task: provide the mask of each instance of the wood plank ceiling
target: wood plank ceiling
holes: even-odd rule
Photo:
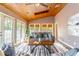
[[[54,16],[67,4],[63,3],[49,3],[51,4],[47,3],[43,4],[43,3],[36,4],[32,3],[3,3],[5,4],[0,4],[1,5],[13,12],[17,15],[26,20],[27,21],[29,21],[37,19],[46,17],[50,16]]]

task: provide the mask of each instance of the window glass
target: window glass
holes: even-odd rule
[[[17,37],[16,40],[17,38],[17,43],[23,42],[23,41],[25,38],[26,31],[26,27],[25,23],[20,21],[21,20],[17,20],[17,29],[16,34],[17,32],[16,37]]]
[[[26,31],[26,27],[25,23],[22,23],[22,35],[21,42],[25,39]]]
[[[68,30],[70,35],[79,36],[79,13],[75,15],[74,15],[71,17],[70,18],[68,22]]]
[[[4,33],[5,33],[4,35],[5,39],[4,37],[5,41],[4,39],[5,43],[12,43],[12,27],[13,19],[9,17],[6,16],[5,19],[5,24]]]
[[[0,16],[0,48],[2,44],[2,38],[1,40],[2,35],[1,28],[1,13]]]
[[[1,14],[0,16],[0,33],[1,31]]]
[[[30,37],[30,39],[40,40],[38,39],[45,40],[52,40],[52,38],[53,38],[51,33],[38,33],[40,32],[36,33],[33,32]]]
[[[16,36],[17,43],[21,42],[21,36],[22,38],[21,33],[22,33],[21,30],[22,24],[21,26],[21,21],[17,20],[17,21],[16,29],[17,27]]]

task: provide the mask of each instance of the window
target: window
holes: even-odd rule
[[[26,31],[26,24],[24,23],[22,23],[22,35],[21,42],[25,39]]]
[[[0,48],[2,44],[2,38],[1,40],[2,36],[1,27],[1,17],[2,15],[0,13]]]
[[[79,36],[79,14],[75,14],[77,15],[74,15],[69,19],[68,24],[68,30],[70,35]]]
[[[0,33],[1,31],[1,13],[0,15]]]
[[[20,42],[22,42],[24,40],[26,32],[26,24],[23,22],[14,18],[3,13],[0,13],[0,47],[1,47],[3,43],[15,43],[13,44]]]
[[[35,23],[31,23],[29,26],[30,34],[33,32],[52,32],[50,33],[54,34],[53,29],[53,24],[51,23],[40,23],[42,24],[38,23],[33,24]]]
[[[17,24],[16,29],[17,27],[16,35],[17,39],[16,37],[17,43],[23,42],[22,41],[24,40],[26,32],[26,27],[25,23],[24,23],[19,20],[17,20]]]
[[[9,17],[6,16],[5,19],[5,27],[4,31],[5,35],[4,33],[4,39],[5,43],[12,43],[12,30],[13,26],[12,28],[13,24],[13,19]]]
[[[17,25],[16,26],[17,30],[16,33],[16,37],[17,43],[21,42],[21,37],[22,37],[21,33],[23,32],[21,32],[22,28],[21,30],[22,24],[21,26],[21,21],[17,20]]]

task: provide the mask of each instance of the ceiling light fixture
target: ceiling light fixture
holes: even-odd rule
[[[35,5],[34,3],[35,7],[39,7],[40,5],[40,3],[35,3]]]

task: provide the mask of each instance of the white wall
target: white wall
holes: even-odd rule
[[[48,17],[47,17],[34,20],[29,23],[53,23],[54,19],[54,17],[52,16]]]
[[[55,18],[56,22],[58,25],[58,35],[59,39],[60,39],[70,45],[74,47],[78,47],[79,49],[79,37],[76,37],[71,35],[70,36],[67,28],[67,24],[70,17],[78,13],[79,13],[79,4],[75,3],[77,4],[73,3],[72,4],[68,4],[57,14]]]

